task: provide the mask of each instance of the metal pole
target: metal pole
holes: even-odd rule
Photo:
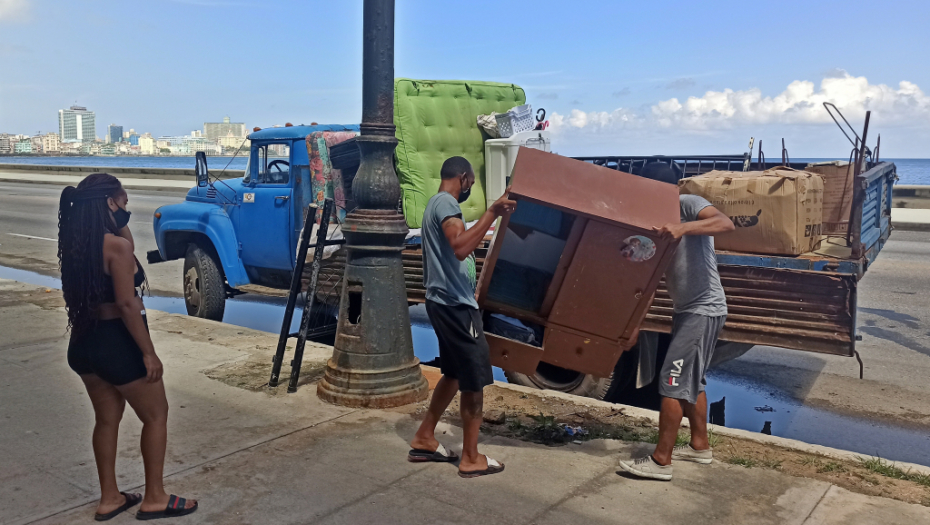
[[[397,210],[401,192],[392,160],[396,142],[393,118],[394,80],[394,0],[365,0],[363,11],[363,92],[361,133],[357,140],[362,160],[351,188],[359,209],[347,216],[343,230],[346,240],[347,258],[333,358],[328,361],[326,372],[317,389],[320,398],[331,403],[347,406],[380,408],[398,406],[426,399],[428,385],[413,354],[409,315],[403,271],[402,252],[408,230],[405,219]]]
[[[854,176],[853,181],[853,199],[850,212],[850,216],[847,235],[847,243],[852,247],[852,257],[857,258],[863,256],[861,241],[862,219],[862,207],[864,200],[866,188],[863,182],[859,180],[862,162],[865,157],[867,136],[871,111],[866,111],[862,140],[856,145],[860,148],[856,149],[855,162],[853,169]]]

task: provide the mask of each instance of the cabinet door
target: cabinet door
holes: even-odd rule
[[[548,319],[550,325],[558,325],[613,341],[619,341],[634,318],[638,321],[638,317],[646,308],[660,276],[656,274],[669,244],[621,226],[589,220]]]

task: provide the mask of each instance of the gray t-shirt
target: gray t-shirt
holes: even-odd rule
[[[474,287],[469,276],[467,262],[458,260],[442,229],[442,222],[449,217],[462,217],[460,206],[454,197],[446,192],[440,192],[428,200],[421,228],[424,272],[423,281],[426,288],[426,299],[448,306],[466,305],[476,309],[478,308],[474,295]]]
[[[666,272],[667,288],[673,302],[675,313],[693,313],[708,316],[719,316],[728,314],[724,292],[718,273],[713,237],[704,235],[685,235],[682,239]],[[702,197],[694,195],[680,195],[680,218],[683,223],[697,220],[699,212],[712,204]]]

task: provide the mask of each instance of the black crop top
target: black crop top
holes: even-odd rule
[[[104,290],[102,300],[102,302],[107,303],[115,302],[115,291],[113,285],[111,276],[106,276],[111,278],[109,278],[104,281]],[[137,269],[134,275],[134,287],[139,288],[145,282],[145,275],[137,261],[136,267]]]

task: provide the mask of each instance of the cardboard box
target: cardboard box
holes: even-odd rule
[[[737,229],[733,232],[715,237],[715,247],[719,250],[780,255],[798,255],[818,249],[821,238],[824,186],[823,179],[817,174],[780,167],[761,172],[739,172],[713,171],[700,176],[683,179],[680,183],[680,193],[700,195],[732,219]]]
[[[807,165],[806,171],[821,175],[824,181],[823,214],[823,234],[828,235],[841,235],[845,236],[848,231],[848,225],[853,197],[853,183],[854,175],[853,164],[846,161],[831,161]]]

